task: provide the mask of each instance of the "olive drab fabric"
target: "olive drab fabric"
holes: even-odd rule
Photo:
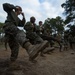
[[[15,12],[16,11],[12,11],[16,9],[17,8],[13,5],[8,3],[4,3],[3,6],[4,11],[6,11],[7,15],[7,19],[5,20],[5,24],[3,28],[6,36],[7,36],[9,40],[8,41],[9,46],[11,50],[11,55],[10,59],[11,61],[15,61],[17,59],[18,55],[19,47],[19,43],[22,47],[23,43],[24,43],[28,41],[27,37],[26,39],[26,34],[22,31],[17,28],[17,26],[24,26],[25,22],[25,18],[24,18],[21,20],[18,18]],[[20,35],[20,33],[21,33],[21,34]]]
[[[7,17],[6,23],[7,22],[11,22],[17,26],[23,26],[24,25],[26,20],[25,19],[24,17],[22,21],[17,17],[17,16],[13,10],[14,9],[15,9],[17,8],[13,5],[8,3],[4,3],[3,6],[4,11],[6,11],[8,16]]]
[[[31,41],[31,44],[33,41],[34,44],[43,42],[43,40],[36,32],[36,24],[35,23],[27,22],[24,27],[24,28],[26,31],[27,38]]]
[[[23,16],[23,18],[21,21],[18,17],[18,15],[16,15],[16,11],[13,11],[17,8],[13,5],[8,3],[4,3],[3,6],[4,11],[8,12],[7,13],[7,18],[5,22],[5,24],[3,28],[6,36],[8,36],[8,40],[9,38],[8,43],[11,50],[11,55],[10,60],[15,62],[18,56],[19,49],[19,45],[20,45],[24,48],[25,48],[29,55],[29,58],[34,59],[36,58],[39,52],[45,48],[48,42],[47,41],[43,41],[41,44],[33,45],[28,41],[30,40],[26,38],[26,35],[24,31],[20,30],[17,26],[22,26],[23,27],[25,23],[25,19],[23,14],[21,13],[23,12],[19,13]]]

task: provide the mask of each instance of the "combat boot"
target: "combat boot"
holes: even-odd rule
[[[44,54],[51,52],[53,52],[55,48],[53,47],[46,47],[43,51]]]
[[[33,45],[29,42],[28,42],[24,44],[24,48],[25,48],[29,55],[29,59],[33,60],[37,57],[39,52],[46,48],[47,44],[48,46],[48,41],[43,41],[43,42],[39,44]]]
[[[45,57],[46,57],[43,52],[43,50],[40,54],[40,56]]]

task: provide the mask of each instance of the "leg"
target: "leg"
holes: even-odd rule
[[[4,42],[5,50],[7,50],[8,39],[9,39],[6,35],[6,33],[4,37]]]
[[[13,44],[15,41],[13,41],[13,37],[14,37],[14,39],[16,39],[16,40],[18,43],[16,43],[18,45],[18,43],[24,48],[24,47],[29,55],[29,58],[34,59],[38,56],[39,53],[41,50],[45,49],[48,44],[48,41],[44,41],[40,44],[33,45],[29,42],[29,40],[26,38],[26,34],[24,33],[24,31],[20,30],[16,26],[11,23],[11,24],[8,22],[4,28],[5,31],[7,34],[12,35],[11,39],[10,38],[9,45],[12,50],[12,54],[11,54],[11,60],[15,61],[17,59],[17,56],[18,56],[18,46],[15,47],[14,49],[14,47],[15,45]],[[16,52],[16,54],[13,54],[13,52]],[[17,50],[16,50],[16,47],[17,47]],[[12,40],[13,42],[11,42]],[[9,32],[8,31],[9,31]],[[30,36],[31,37],[31,36]],[[11,43],[12,43],[12,44]],[[16,51],[15,51],[16,50]]]
[[[48,40],[50,43],[51,40],[55,41],[59,44],[60,48],[59,49],[61,53],[61,51],[62,46],[60,42],[60,41],[53,37],[44,35],[40,35],[44,40]]]
[[[26,50],[29,55],[29,59],[35,60],[34,59],[38,56],[39,52],[40,52],[44,49],[45,49],[48,44],[48,41],[42,41],[44,40],[40,41],[38,38],[39,42],[41,42],[41,43],[33,45],[32,45],[26,37],[26,35],[23,31],[19,31],[19,33],[17,33],[16,38],[16,39],[22,47],[26,49]],[[35,38],[34,38],[35,40],[37,39]],[[31,36],[30,35],[30,37],[31,37]]]
[[[27,33],[27,37],[33,45],[40,44],[44,41],[39,35],[34,32],[29,33],[31,32]],[[41,52],[40,55],[44,57],[44,55],[42,51],[39,52]]]
[[[5,45],[5,49],[7,52],[7,42],[6,40],[4,44]]]
[[[34,32],[30,32],[26,33],[27,36],[26,37],[30,40],[32,44],[38,44],[44,41],[43,40],[39,35],[38,35]]]
[[[15,39],[13,38],[11,38],[8,43],[11,50],[11,55],[10,60],[12,61],[16,61],[16,60],[18,56],[19,49],[19,45]]]
[[[14,38],[11,38],[8,42],[9,46],[11,50],[10,62],[9,66],[9,70],[17,70],[22,69],[20,65],[16,62],[16,60],[18,56],[19,48],[19,44],[17,42]]]
[[[73,49],[73,45],[72,44],[74,43],[70,42],[69,43],[70,45],[70,49]]]

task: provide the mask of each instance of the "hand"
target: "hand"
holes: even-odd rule
[[[24,18],[24,13],[23,12],[21,13]]]

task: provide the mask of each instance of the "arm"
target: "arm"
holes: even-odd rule
[[[26,20],[24,14],[25,13],[21,13],[23,17],[22,21],[21,21],[23,25],[25,24]]]
[[[28,31],[33,31],[33,27],[30,22],[27,22],[24,27],[25,30]]]
[[[15,9],[17,8],[13,5],[8,3],[4,3],[3,6],[4,11],[8,12],[7,13],[13,10],[14,9]]]
[[[19,25],[17,25],[23,27],[26,21],[24,14],[23,12],[22,14],[23,17],[21,21],[19,18],[20,22],[19,20]]]

